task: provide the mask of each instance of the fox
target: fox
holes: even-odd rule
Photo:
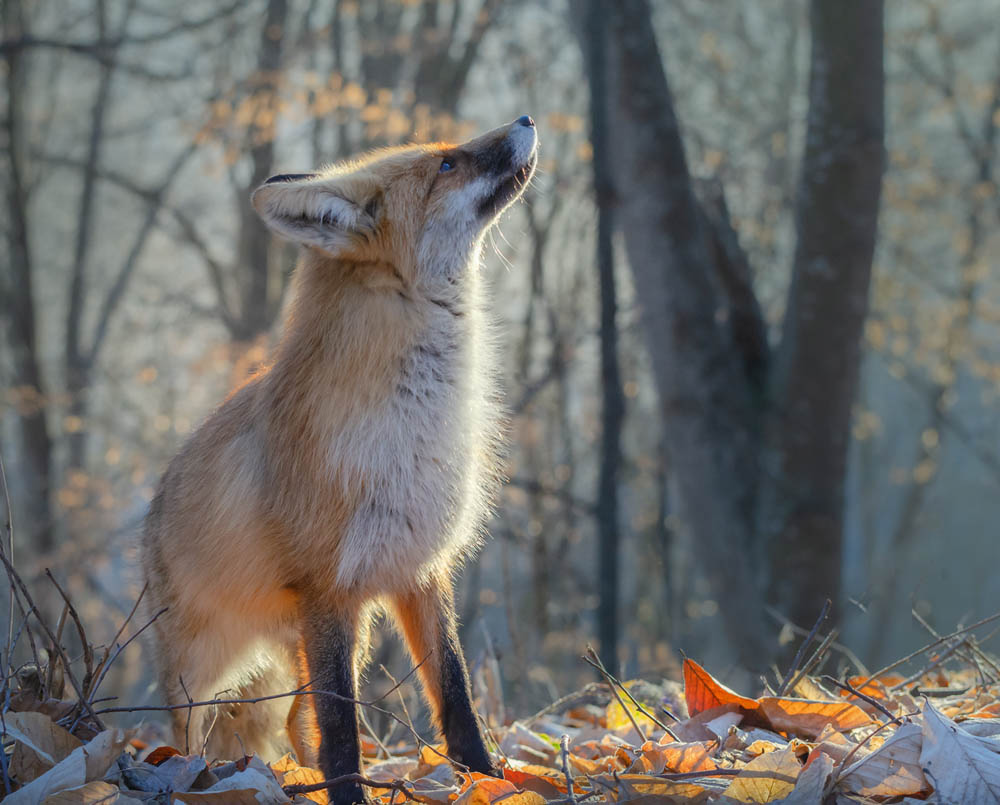
[[[160,613],[152,622],[155,663],[177,743],[224,758],[250,752],[273,757],[292,747],[301,762],[317,761],[326,780],[362,772],[357,700],[375,612],[390,612],[408,647],[449,758],[473,771],[498,775],[472,704],[470,681],[457,630],[453,575],[480,545],[501,477],[503,418],[495,353],[480,267],[484,235],[531,182],[537,162],[537,135],[533,119],[526,115],[462,144],[417,144],[385,149],[311,173],[273,175],[252,193],[252,205],[269,229],[300,247],[279,336],[265,366],[236,390],[198,427],[165,469],[150,505],[139,544],[147,608]],[[370,802],[361,784],[330,786],[332,803]],[[183,706],[223,694],[257,703],[193,709]],[[309,695],[279,696],[301,688]]]

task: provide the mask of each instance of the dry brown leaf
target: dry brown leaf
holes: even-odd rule
[[[174,796],[172,801],[178,805],[261,805],[261,803],[290,802],[287,798],[280,800],[263,798],[263,793],[253,788],[242,788],[218,791],[188,792]]]
[[[314,768],[300,766],[292,760],[292,765],[279,774],[282,787],[292,785],[310,785],[322,782],[325,778],[322,772]],[[330,801],[326,790],[318,790],[301,795],[311,801],[325,805]],[[272,770],[277,771],[276,764],[271,764]]]
[[[903,796],[920,793],[928,787],[920,766],[921,728],[915,724],[903,724],[877,748],[841,771],[838,786],[842,791],[871,797],[880,796]]]
[[[16,741],[10,763],[9,775],[23,784],[32,781],[69,755],[73,750],[82,745],[81,741],[56,724],[46,715],[34,712],[7,712],[4,717],[7,734]]]
[[[659,748],[665,759],[665,770],[672,772],[687,772],[713,770],[719,767],[711,755],[715,748],[714,742],[691,742],[689,743],[675,743],[663,745]]]
[[[526,763],[517,763],[516,767],[513,765],[503,768],[504,780],[508,780],[520,788],[537,792],[547,798],[555,798],[567,792],[565,777],[552,768]]]
[[[756,700],[739,695],[713,678],[707,671],[694,661],[686,658],[683,665],[684,685],[684,692],[689,714],[695,716],[702,712],[721,705],[733,705],[748,711],[755,710],[758,705]]]
[[[759,700],[760,713],[775,730],[792,734],[798,737],[816,738],[828,724],[840,731],[847,731],[870,724],[872,719],[860,708],[848,702],[815,701],[784,698],[764,697]]]
[[[121,792],[117,786],[101,781],[93,781],[80,787],[59,792],[48,797],[44,801],[44,805],[141,805],[142,800],[131,797],[126,793]]]
[[[602,775],[593,778],[594,790],[605,794],[606,800],[624,805],[649,805],[669,803],[701,803],[707,800],[708,792],[703,786],[691,781],[672,781],[644,775],[621,774],[616,776]]]
[[[509,781],[480,775],[473,775],[481,779],[475,779],[469,787],[455,800],[455,805],[491,805],[495,802],[501,801],[506,805],[544,805],[546,799],[534,791],[522,791],[513,783]]]
[[[181,754],[179,750],[171,746],[163,745],[150,752],[144,759],[145,762],[155,766],[160,764],[168,758],[174,756]]]
[[[415,801],[426,803],[432,803],[436,805],[447,805],[459,795],[457,786],[443,784],[432,778],[426,777],[415,780],[408,786]]]
[[[762,755],[750,761],[730,784],[725,791],[725,796],[737,802],[750,803],[770,803],[787,796],[793,791],[802,768],[793,747],[789,746],[782,750]]]
[[[823,801],[827,783],[834,769],[834,762],[830,755],[814,750],[809,759],[801,771],[792,792],[778,801],[784,805],[814,805]]]
[[[971,735],[940,713],[931,704],[925,704],[923,711],[922,742],[919,761],[934,787],[935,796],[942,802],[1000,802],[1000,753],[988,739]]]

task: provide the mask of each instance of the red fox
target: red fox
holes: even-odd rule
[[[273,176],[253,193],[252,204],[270,229],[302,246],[283,330],[268,367],[232,394],[188,440],[163,475],[145,523],[141,551],[149,607],[168,610],[153,623],[160,682],[169,705],[209,699],[222,691],[243,699],[292,690],[298,684],[329,693],[234,706],[217,717],[204,709],[172,711],[176,742],[231,757],[238,751],[281,752],[286,739],[307,757],[309,723],[319,728],[318,762],[327,779],[361,771],[360,741],[355,703],[373,609],[382,605],[393,613],[419,670],[422,683],[451,758],[477,772],[496,773],[471,703],[468,673],[458,638],[451,575],[477,545],[498,479],[502,420],[478,270],[483,235],[530,182],[538,157],[534,121],[527,115],[461,145],[419,145],[388,149],[314,173]],[[331,803],[367,802],[360,785],[331,786]]]

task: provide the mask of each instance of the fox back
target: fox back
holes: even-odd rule
[[[165,472],[148,516],[142,544],[143,565],[152,606],[170,608],[157,622],[161,679],[168,698],[183,701],[181,687],[197,698],[226,688],[247,689],[267,678],[276,684],[273,668],[295,668],[295,653],[308,657],[330,622],[353,621],[350,652],[354,686],[371,604],[410,600],[409,611],[397,613],[413,649],[412,626],[431,642],[453,641],[450,572],[476,545],[497,483],[501,417],[479,269],[482,236],[529,181],[536,161],[534,123],[525,117],[462,145],[434,144],[388,149],[316,173],[275,175],[253,193],[253,205],[268,227],[303,246],[281,335],[268,366],[233,393],[192,436]],[[440,720],[444,705],[433,701],[448,659],[444,651],[428,690]],[[302,659],[298,674],[318,678],[314,663]],[[405,622],[426,616],[442,622],[437,627]],[[462,660],[457,681],[468,687]]]

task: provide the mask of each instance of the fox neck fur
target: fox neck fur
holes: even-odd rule
[[[272,366],[237,393],[252,396],[252,423],[262,448],[252,473],[260,479],[267,519],[283,525],[282,554],[291,575],[287,583],[294,588],[297,576],[341,592],[361,583],[369,594],[398,587],[402,578],[418,584],[475,546],[497,476],[500,419],[485,314],[480,301],[479,247],[476,243],[463,271],[422,287],[406,283],[390,264],[358,264],[332,258],[315,249],[306,250],[296,271],[288,319]],[[317,518],[317,506],[330,510]]]

